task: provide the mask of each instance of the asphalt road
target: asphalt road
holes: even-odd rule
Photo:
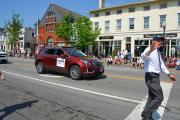
[[[142,106],[143,101],[146,99],[147,93],[147,89],[144,82],[144,73],[142,69],[138,69],[116,66],[106,66],[104,75],[98,78],[94,79],[88,79],[80,80],[76,81],[69,78],[65,75],[56,73],[51,73],[40,75],[36,72],[32,59],[9,58],[9,64],[0,64],[0,70],[2,70],[6,77],[6,81],[0,81],[0,120],[69,120],[139,120],[135,117],[139,116],[139,112],[135,114]],[[163,76],[162,86],[165,88],[165,102],[162,106],[159,113],[163,116],[159,119],[166,120],[180,120],[180,102],[179,104],[180,96],[180,82],[179,84],[180,76],[179,71],[171,70],[177,77],[177,82],[174,84],[169,83],[167,77]]]

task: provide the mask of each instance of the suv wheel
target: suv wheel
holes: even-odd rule
[[[45,72],[44,68],[44,64],[42,62],[38,62],[36,66],[36,69],[38,73],[43,74]]]
[[[80,66],[74,65],[72,65],[69,70],[69,74],[72,79],[77,80],[81,79],[81,71],[79,67]]]

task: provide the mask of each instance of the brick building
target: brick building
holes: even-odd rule
[[[57,36],[55,32],[55,26],[60,23],[60,21],[63,17],[64,16],[69,14],[75,19],[76,19],[81,16],[81,15],[70,10],[66,9],[54,4],[50,4],[48,8],[43,16],[41,20],[38,21],[35,28],[36,32],[35,47],[44,47],[61,46],[65,46],[66,44],[65,40],[64,39]]]

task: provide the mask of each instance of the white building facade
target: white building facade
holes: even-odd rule
[[[6,43],[7,39],[6,35],[5,30],[4,28],[0,28],[0,50],[8,51],[7,50],[7,44]]]
[[[18,47],[21,51],[22,54],[23,52],[24,54],[25,50],[32,50],[34,46],[34,29],[30,27],[28,28],[27,28],[23,27],[25,28],[21,28],[19,37],[18,46]]]
[[[166,40],[165,51],[165,57],[172,56],[176,57],[180,55],[180,0],[148,0],[141,2],[131,3],[129,4],[110,7],[104,7],[104,0],[99,0],[99,9],[94,10],[90,11],[91,16],[91,20],[94,26],[100,28],[101,30],[100,36],[96,40],[97,43],[94,50],[98,51],[98,55],[108,56],[114,52],[115,54],[120,50],[127,49],[131,57],[138,57],[143,52],[146,47],[150,45],[150,41],[155,35],[160,36],[165,36]],[[162,52],[162,47],[161,50]]]

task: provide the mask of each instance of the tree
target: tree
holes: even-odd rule
[[[70,15],[66,15],[61,19],[60,24],[57,25],[55,31],[58,37],[60,37],[64,38],[68,45],[73,46],[74,46],[74,43],[72,39],[75,33],[74,32],[73,24],[74,20],[72,16]]]
[[[77,20],[75,25],[77,37],[76,47],[84,52],[88,52],[88,48],[92,45],[94,44],[95,40],[99,35],[100,33],[100,29],[98,28],[93,29],[93,25],[89,18],[82,16],[83,17],[79,17]]]
[[[84,52],[88,52],[88,48],[92,45],[94,44],[95,40],[98,36],[100,33],[100,29],[98,28],[93,29],[93,27],[92,23],[89,18],[85,17],[79,17],[74,23],[74,20],[72,16],[70,15],[68,15],[63,17],[60,24],[56,26],[56,34],[60,37],[64,38],[65,40],[70,46],[75,47],[83,51]]]
[[[6,21],[8,22],[5,21],[5,29],[7,33],[8,41],[7,43],[11,45],[11,51],[13,48],[13,46],[15,50],[18,39],[19,41],[20,28],[21,30],[23,23],[21,18],[20,20],[20,15],[16,14],[13,14],[13,15],[10,20]]]

